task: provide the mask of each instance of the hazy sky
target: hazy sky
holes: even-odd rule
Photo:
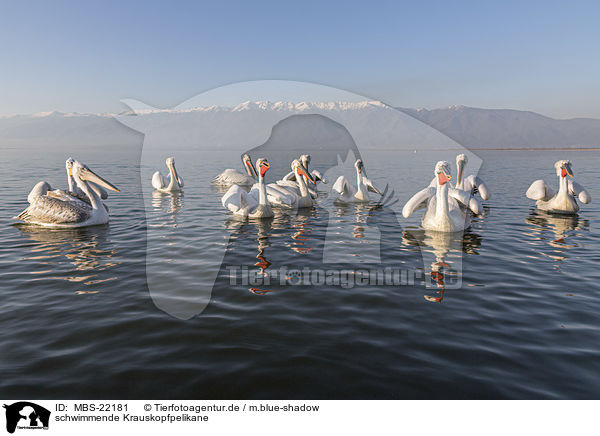
[[[234,82],[262,79],[286,79],[314,82],[341,88],[398,106],[431,108],[460,104],[479,107],[526,109],[561,118],[584,116],[600,118],[600,4],[596,2],[525,2],[521,1],[475,2],[333,2],[304,0],[296,2],[243,2],[211,1],[204,4],[172,1],[152,5],[126,1],[80,2],[5,2],[0,9],[0,115],[58,110],[68,112],[118,112],[124,109],[120,99],[131,97],[159,107],[171,107],[203,91]]]

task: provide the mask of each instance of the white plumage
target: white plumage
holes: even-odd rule
[[[416,211],[426,207],[426,211],[422,219],[422,227],[426,230],[445,232],[451,232],[462,231],[470,226],[471,218],[469,211],[475,212],[481,208],[478,201],[467,192],[453,187],[448,183],[451,179],[449,164],[445,161],[441,161],[436,164],[434,175],[435,186],[429,186],[413,195],[401,210],[403,215],[406,219]]]
[[[120,192],[116,187],[93,172],[86,166],[74,161],[72,166],[73,176],[78,187],[84,194],[88,201],[84,201],[62,190],[52,191],[48,182],[38,182],[28,196],[29,206],[15,218],[28,223],[51,227],[71,228],[82,227],[107,223],[109,219],[108,211],[97,192],[90,187],[90,181],[113,191]]]
[[[370,201],[368,192],[372,192],[383,196],[383,194],[380,189],[375,186],[366,176],[364,173],[364,166],[362,160],[358,159],[355,163],[357,182],[356,188],[345,177],[340,175],[332,187],[332,190],[337,193],[337,201],[347,203],[362,203]]]
[[[222,205],[233,213],[236,217],[244,219],[249,218],[270,218],[274,216],[273,212],[267,197],[266,187],[264,183],[264,177],[270,166],[266,159],[257,159],[257,166],[259,169],[259,182],[252,187],[250,192],[246,192],[240,185],[232,185],[222,198]]]
[[[165,193],[180,192],[184,186],[183,180],[179,176],[175,167],[175,162],[173,157],[168,157],[165,162],[169,171],[168,177],[163,176],[159,171],[155,172],[152,177],[152,185],[155,190]]]
[[[576,214],[580,208],[576,200],[578,200],[585,204],[591,203],[591,195],[578,183],[573,180],[568,180],[567,176],[573,177],[572,166],[571,162],[567,160],[560,160],[555,163],[556,174],[559,178],[559,189],[557,193],[542,180],[537,180],[532,183],[526,192],[526,196],[535,201],[538,209],[553,213],[568,214]]]
[[[247,153],[242,156],[243,166],[246,174],[234,169],[227,169],[220,173],[213,179],[213,183],[223,186],[237,185],[244,186],[252,186],[257,180],[258,175],[250,157]]]

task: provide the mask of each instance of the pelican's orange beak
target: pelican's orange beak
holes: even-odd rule
[[[300,175],[304,175],[310,183],[315,184],[317,184],[316,183],[312,176],[307,172],[303,166],[301,166],[298,168],[298,172]]]
[[[568,166],[565,167],[561,169],[561,175],[563,178],[567,176],[568,175],[571,177],[573,177],[573,173],[572,172]]]
[[[261,177],[265,178],[264,177],[265,173],[267,172],[270,167],[270,164],[265,162],[261,165],[260,172]]]
[[[438,174],[438,181],[440,186],[442,186],[451,180],[451,175],[446,175],[446,174],[442,172]]]

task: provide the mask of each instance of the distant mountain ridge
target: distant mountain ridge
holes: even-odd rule
[[[450,107],[430,110],[424,109],[396,108],[427,124],[468,148],[594,148],[600,146],[600,120],[591,118],[555,119],[541,115],[535,112],[506,109],[485,109],[462,106],[450,106]]]
[[[367,135],[371,132],[384,129],[392,123],[402,123],[408,133],[418,124],[415,119],[431,127],[467,148],[479,149],[504,148],[600,148],[600,119],[578,118],[563,120],[555,119],[532,112],[506,109],[484,109],[462,106],[434,109],[393,108],[377,101],[347,102],[288,102],[248,101],[234,106],[214,106],[170,109],[138,108],[135,115],[163,122],[173,123],[176,128],[174,137],[202,126],[234,125],[238,122],[250,123],[259,119],[272,119],[276,122],[283,117],[294,114],[317,113],[351,122]],[[131,111],[118,114],[93,114],[63,113],[54,111],[29,115],[20,115],[0,117],[0,146],[26,147],[58,144],[69,145],[87,144],[99,146],[110,144],[139,144],[140,136],[124,126],[115,119],[116,115],[134,115]],[[417,148],[420,144],[418,134],[411,138],[407,134],[407,142]],[[393,115],[396,109],[408,116],[405,121]],[[232,136],[231,141],[240,140]]]

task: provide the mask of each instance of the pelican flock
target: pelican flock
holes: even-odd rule
[[[168,177],[163,176],[159,171],[155,172],[152,177],[152,185],[156,191],[164,193],[171,193],[178,192],[182,191],[184,185],[183,181],[179,176],[175,167],[175,162],[173,157],[168,157],[165,162],[167,167],[169,171]]]
[[[327,180],[316,170],[310,173],[307,167],[310,162],[310,155],[303,155],[298,159],[294,159],[291,163],[291,172],[282,179],[271,183],[265,183],[264,176],[270,165],[267,160],[263,158],[256,161],[256,169],[248,155],[244,153],[242,160],[248,173],[244,175],[231,169],[226,170],[219,174],[213,181],[216,185],[232,184],[229,189],[222,198],[222,205],[233,213],[236,218],[269,218],[273,216],[273,208],[280,210],[294,210],[313,207],[316,190],[308,186],[310,185],[316,186],[315,174],[322,182]],[[248,191],[248,183],[255,173],[258,178],[258,183],[254,183]],[[239,183],[231,183],[235,181]]]
[[[572,165],[569,160],[559,160],[554,165],[559,181],[559,189],[556,194],[542,179],[533,182],[527,190],[526,195],[529,199],[536,200],[536,204],[538,209],[552,213],[572,215],[577,213],[580,209],[577,200],[587,204],[591,202],[591,195],[578,183],[572,180],[573,176]],[[568,175],[571,179],[566,179]]]
[[[117,192],[121,192],[118,188],[98,175],[85,165],[75,160],[68,159],[66,164],[69,180],[73,179],[74,184],[69,191],[59,190],[53,190],[48,182],[44,181],[37,183],[27,197],[29,206],[15,218],[26,223],[59,228],[74,228],[105,224],[109,221],[108,209],[102,201],[102,195],[99,188],[105,188]],[[77,192],[72,192],[77,186]]]
[[[304,154],[290,163],[291,171],[280,180],[267,184],[264,177],[271,166],[266,158],[257,159],[255,168],[249,155],[244,153],[242,161],[247,174],[231,169],[225,170],[214,179],[214,184],[231,184],[228,190],[222,198],[222,205],[237,217],[248,218],[269,218],[274,216],[274,210],[293,210],[313,207],[317,198],[316,186],[319,181],[327,183],[325,177],[317,170],[309,171],[311,156]],[[14,218],[27,223],[50,227],[74,228],[108,223],[109,219],[109,208],[102,202],[108,198],[108,190],[120,192],[115,186],[78,161],[68,157],[66,164],[68,190],[55,189],[46,181],[38,182],[29,193],[27,199],[29,206]],[[439,161],[435,166],[433,179],[429,185],[412,196],[402,208],[402,215],[407,218],[420,209],[426,209],[421,221],[422,229],[443,232],[453,232],[462,231],[469,227],[473,216],[481,214],[483,210],[479,197],[484,201],[491,198],[491,193],[485,182],[475,175],[465,176],[465,167],[468,162],[466,155],[460,153],[456,158],[456,179],[453,185],[449,162]],[[589,204],[592,196],[578,183],[573,180],[572,163],[567,160],[559,160],[554,165],[559,182],[559,189],[556,193],[542,180],[533,181],[525,195],[535,201],[538,209],[551,213],[573,215],[580,210],[578,202]],[[338,203],[367,203],[371,201],[369,192],[385,197],[387,189],[383,193],[367,176],[362,159],[357,159],[354,165],[356,172],[356,185],[352,184],[345,176],[338,177],[332,188]],[[165,178],[158,170],[152,177],[152,186],[156,191],[164,193],[180,192],[185,184],[176,170],[174,157],[168,157],[165,162],[169,172]]]

